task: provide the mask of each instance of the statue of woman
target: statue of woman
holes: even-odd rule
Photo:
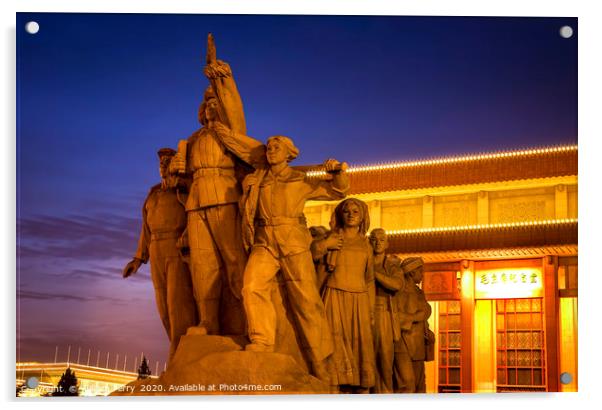
[[[326,315],[333,334],[334,352],[328,364],[331,385],[339,385],[340,392],[357,393],[367,393],[375,384],[375,359],[372,330],[374,315],[374,302],[375,294],[372,256],[373,252],[365,234],[369,227],[369,215],[367,205],[358,199],[351,198],[343,201],[336,207],[331,219],[331,232],[327,238],[316,240],[312,246],[314,260],[321,259],[320,267],[324,272],[324,282],[322,290],[322,299],[325,305]]]

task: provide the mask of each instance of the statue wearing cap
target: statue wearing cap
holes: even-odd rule
[[[401,265],[406,282],[404,287],[396,296],[398,304],[399,321],[401,329],[401,338],[395,343],[394,372],[398,392],[407,393],[426,393],[425,372],[425,367],[424,363],[427,359],[427,341],[435,336],[428,328],[428,319],[431,314],[431,308],[422,290],[418,285],[422,282],[424,263],[421,257],[413,257],[404,259]]]
[[[189,327],[196,325],[197,317],[189,269],[183,260],[179,240],[186,227],[186,215],[184,207],[185,193],[177,178],[169,175],[168,168],[175,152],[172,148],[163,148],[158,151],[160,166],[161,183],[152,187],[144,203],[142,210],[142,227],[135,256],[126,266],[123,271],[123,277],[126,278],[136,273],[142,263],[146,263],[150,260],[151,277],[155,291],[156,303],[161,319],[170,341],[169,360],[173,357],[181,336],[185,335]]]

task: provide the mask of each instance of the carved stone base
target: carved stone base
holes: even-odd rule
[[[312,376],[290,355],[279,353],[251,352],[244,351],[243,346],[248,342],[242,337],[199,335],[186,335],[181,340],[173,359],[168,368],[158,379],[152,378],[132,382],[111,394],[120,396],[129,395],[174,395],[225,394],[314,394],[328,393],[328,387],[318,379]]]

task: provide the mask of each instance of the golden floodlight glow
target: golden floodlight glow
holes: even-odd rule
[[[520,298],[543,297],[543,277],[541,268],[501,268],[484,271],[478,271],[474,278],[475,284],[475,299],[499,299]]]
[[[537,221],[511,222],[512,223],[485,224],[479,225],[457,226],[438,227],[428,228],[422,228],[399,230],[387,230],[386,235],[401,235],[427,233],[446,232],[455,232],[481,230],[489,229],[512,228],[516,227],[539,226],[560,225],[578,223],[578,218],[568,218],[566,219],[545,220]]]
[[[443,157],[425,160],[388,163],[384,164],[366,165],[352,166],[347,169],[347,173],[353,173],[382,170],[406,168],[447,163],[454,163],[486,160],[500,158],[517,157],[541,154],[555,153],[560,152],[577,151],[578,145],[564,145],[530,149],[510,151],[478,154],[471,154],[453,157]],[[314,176],[322,176],[326,174],[325,171],[310,171],[306,174],[311,177]]]
[[[472,292],[473,290],[473,274],[472,270],[464,270],[461,279],[461,293],[463,299],[471,299],[473,296]]]

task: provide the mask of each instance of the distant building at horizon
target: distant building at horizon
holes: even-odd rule
[[[67,362],[51,363],[25,362],[21,363],[16,363],[16,386],[23,386],[22,397],[34,397],[53,392],[66,369],[69,368],[74,372],[78,382],[80,396],[105,396],[138,378],[138,373],[118,370]],[[35,378],[32,384],[37,386],[33,388],[28,388],[27,383],[30,378]],[[152,377],[158,377],[154,375]]]

